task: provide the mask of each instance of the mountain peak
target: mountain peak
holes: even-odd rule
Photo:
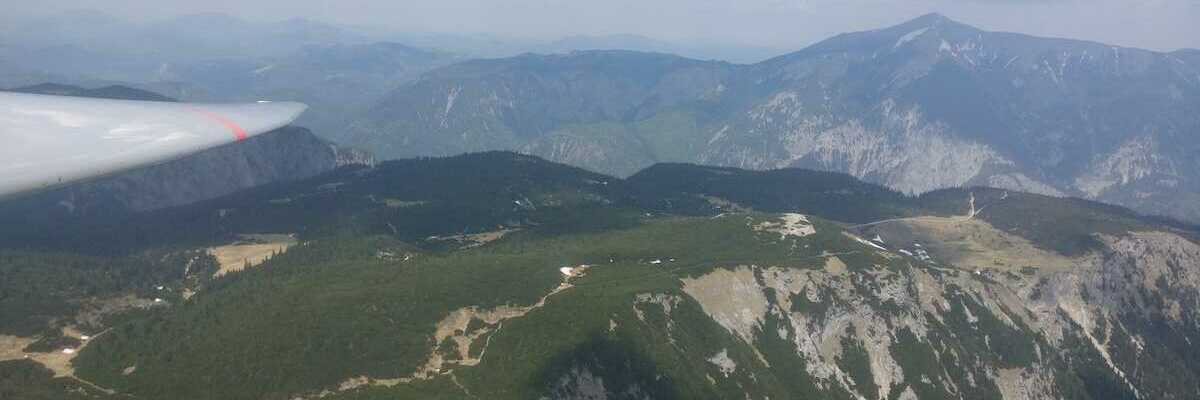
[[[920,16],[902,24],[897,27],[912,28],[938,27],[947,26],[956,26],[974,29],[975,28],[952,19],[942,14],[934,12]]]
[[[948,21],[952,21],[951,19],[942,14],[935,12],[931,12],[918,17],[912,20],[915,22],[919,22],[932,23]]]
[[[931,45],[935,53],[948,38],[976,37],[982,31],[974,27],[960,23],[939,13],[929,13],[900,24],[881,29],[843,34],[823,41],[798,52],[782,56],[775,59],[785,61],[794,57],[801,57],[810,52],[865,51],[869,53],[882,49],[895,49],[918,42],[927,47]],[[930,38],[935,36],[946,40],[935,40]]]
[[[159,22],[162,26],[173,29],[177,29],[181,27],[192,27],[205,30],[216,29],[225,29],[243,26],[247,24],[245,20],[230,14],[215,12],[202,12],[204,13],[185,14],[176,16],[170,19]]]

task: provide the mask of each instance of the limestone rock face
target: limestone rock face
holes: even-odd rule
[[[1200,332],[1200,319],[1195,311],[1200,297],[1200,245],[1172,233],[1154,232],[1103,237],[1103,249],[1074,260],[1070,269],[1037,272],[981,271],[919,267],[903,270],[804,270],[759,266],[733,266],[683,281],[683,290],[715,322],[759,355],[754,366],[773,370],[772,360],[781,360],[780,347],[768,347],[768,341],[784,343],[791,355],[804,360],[805,372],[823,393],[846,393],[858,398],[925,398],[929,396],[1018,399],[1059,398],[1068,388],[1063,385],[1080,369],[1114,383],[1105,394],[1141,396],[1145,398],[1177,398],[1179,388],[1196,380],[1196,371],[1175,363],[1194,352],[1187,343]],[[713,379],[737,379],[726,349],[710,349],[720,353],[709,361],[728,372]],[[928,365],[917,361],[923,351],[935,356]],[[1184,369],[1168,372],[1170,363]]]

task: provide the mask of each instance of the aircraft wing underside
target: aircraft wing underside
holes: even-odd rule
[[[306,108],[304,104],[289,102],[264,102],[241,104],[203,104],[118,100],[0,92],[0,196],[38,190],[171,160],[209,148],[241,140],[285,126],[299,116]]]

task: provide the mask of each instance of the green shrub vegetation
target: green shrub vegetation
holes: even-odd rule
[[[482,153],[456,157],[391,161],[371,169],[347,168],[304,181],[270,185],[199,204],[127,217],[49,223],[24,230],[0,226],[0,333],[42,337],[44,348],[62,344],[53,332],[87,300],[121,295],[158,296],[156,286],[197,288],[190,300],[171,296],[169,305],[108,316],[103,324],[111,330],[91,342],[74,361],[79,376],[102,387],[147,399],[286,399],[319,393],[353,377],[400,378],[417,372],[434,351],[456,361],[456,344],[434,339],[435,325],[456,309],[514,307],[523,315],[494,323],[472,320],[465,331],[489,330],[469,345],[469,357],[483,356],[479,364],[392,387],[372,386],[336,393],[333,399],[450,398],[522,399],[560,396],[578,387],[564,384],[591,377],[603,380],[611,398],[647,396],[655,398],[856,398],[839,383],[814,378],[795,349],[796,334],[779,315],[767,314],[752,347],[708,316],[681,288],[681,278],[700,277],[716,268],[748,265],[820,270],[828,254],[836,254],[858,278],[848,287],[879,313],[902,312],[894,301],[878,299],[882,284],[869,272],[883,267],[904,274],[927,266],[904,257],[886,257],[841,234],[848,225],[919,215],[962,215],[972,193],[987,222],[1066,255],[1090,249],[1089,235],[1163,226],[1115,208],[981,188],[944,190],[913,198],[838,174],[791,169],[759,172],[678,164],[659,165],[623,180],[512,153]],[[946,293],[950,309],[922,335],[901,328],[889,352],[903,367],[904,383],[877,388],[864,344],[848,338],[836,363],[848,376],[853,390],[869,398],[911,390],[922,399],[999,397],[984,364],[1021,368],[1044,362],[1072,373],[1056,385],[1066,398],[1087,399],[1120,391],[1079,338],[1069,338],[1070,352],[1051,360],[1052,349],[1024,325],[1008,325],[967,293]],[[216,262],[199,248],[229,242],[246,233],[296,233],[300,244],[256,267],[209,280]],[[1,363],[0,389],[22,385],[51,394],[68,381],[52,379],[27,363]],[[754,225],[778,218],[777,212],[807,213],[817,233],[803,238],[753,230]],[[794,295],[791,310],[819,319],[846,307],[824,294],[818,302]],[[559,267],[586,265],[591,267],[567,289],[546,298],[564,281]],[[469,243],[462,235],[501,232],[486,243]],[[723,372],[711,359],[721,352],[737,367]],[[1190,364],[1196,355],[1179,351],[1179,363]],[[17,213],[0,205],[0,221]],[[1147,336],[1180,349],[1163,337]]]

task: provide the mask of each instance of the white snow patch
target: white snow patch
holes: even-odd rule
[[[943,39],[940,44],[939,47],[939,52],[953,52],[953,49],[951,45]]]
[[[924,28],[918,29],[902,36],[896,43],[893,48],[895,49],[900,47],[912,41],[926,33],[930,28],[926,27]]]
[[[448,127],[449,116],[455,104],[457,98],[463,89],[460,85],[455,87],[451,88],[447,95],[444,111],[443,111],[440,125],[444,128]]]
[[[1015,62],[1018,58],[1019,60],[1019,56],[1015,56],[1005,63],[1004,69],[1008,69],[1014,61]]]
[[[877,244],[852,234],[846,232],[842,232],[847,236],[860,243],[867,245],[880,250],[887,251],[887,249]]]
[[[710,146],[717,141],[723,138],[726,132],[730,129],[730,125],[724,125],[721,129],[716,132],[708,142]]]

